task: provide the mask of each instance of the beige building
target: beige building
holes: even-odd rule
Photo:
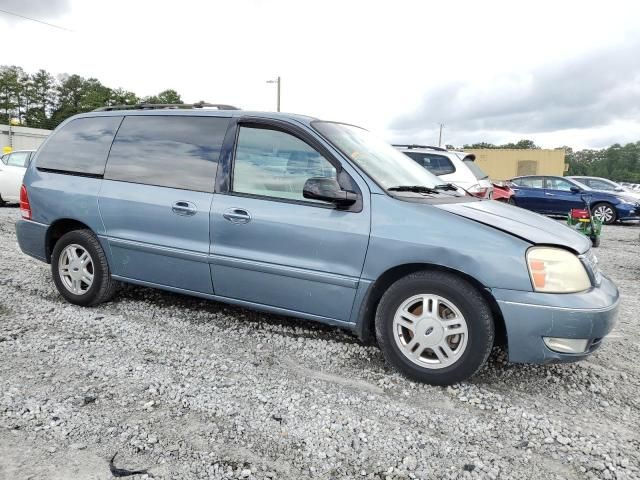
[[[477,164],[493,180],[504,180],[523,175],[555,175],[562,176],[565,171],[565,150],[559,149],[465,149],[466,152],[475,154]]]

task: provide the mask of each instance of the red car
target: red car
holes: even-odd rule
[[[513,198],[514,192],[506,182],[493,182],[493,200],[501,201],[507,203],[511,204],[515,204]]]

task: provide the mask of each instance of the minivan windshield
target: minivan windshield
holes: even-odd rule
[[[425,169],[407,156],[362,128],[345,124],[320,121],[313,121],[312,126],[337,148],[359,166],[363,170],[380,186],[386,190],[399,190],[398,187],[410,187],[414,190],[401,190],[418,192],[423,186],[427,189],[433,189],[437,186],[442,185],[443,181]]]

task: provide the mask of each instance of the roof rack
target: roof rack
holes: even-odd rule
[[[411,149],[420,148],[426,148],[439,151],[447,151],[447,149],[445,148],[433,146],[426,145],[410,144],[394,144],[391,146],[398,147],[402,147]]]
[[[103,111],[132,110],[146,110],[169,109],[193,109],[212,108],[216,108],[219,110],[241,110],[237,107],[224,104],[213,104],[202,102],[191,104],[146,104],[120,105],[107,106],[98,108],[92,111],[98,112]]]

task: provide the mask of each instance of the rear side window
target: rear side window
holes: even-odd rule
[[[186,116],[127,116],[121,125],[110,152],[105,175],[106,179],[206,192],[213,192],[218,159],[226,130],[229,122],[229,118]]]
[[[586,184],[590,187],[598,190],[615,191],[615,185],[609,183],[601,180],[586,179],[577,179],[580,183]]]
[[[469,167],[469,168],[477,179],[480,180],[488,178],[488,176],[475,162],[475,161],[468,157],[466,157],[463,161],[465,165]]]
[[[40,150],[37,160],[37,167],[64,172],[99,176],[103,175],[109,149],[122,118],[121,116],[103,116],[74,119],[55,132]]]
[[[524,187],[535,188],[544,188],[543,181],[543,177],[530,177],[528,178],[524,178],[514,179],[513,182],[517,185]]]
[[[404,152],[407,155],[430,172],[436,175],[443,175],[453,173],[456,171],[454,165],[448,157],[441,155],[417,152]]]
[[[9,155],[7,160],[5,163],[9,166],[25,167],[28,165],[28,161],[30,156],[30,152],[14,152]]]

